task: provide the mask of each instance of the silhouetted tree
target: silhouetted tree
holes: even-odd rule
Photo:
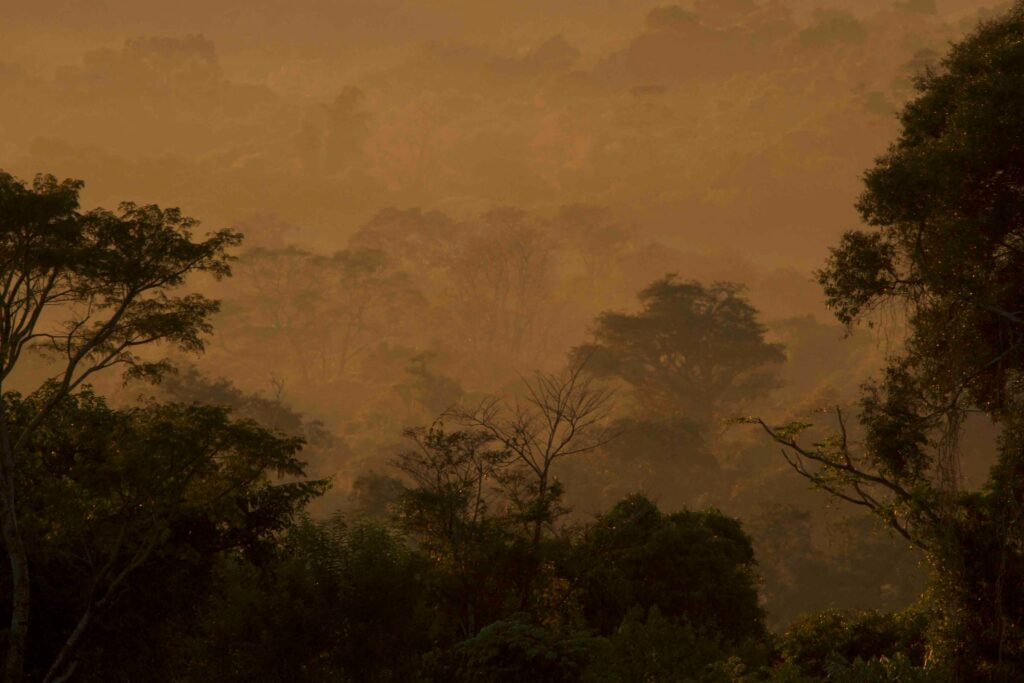
[[[988,23],[952,49],[939,68],[918,80],[919,95],[902,110],[900,137],[865,176],[866,189],[858,206],[864,220],[876,230],[845,233],[819,277],[838,320],[851,325],[884,308],[905,314],[906,340],[903,350],[888,363],[880,379],[864,388],[860,418],[866,432],[861,443],[850,438],[845,416],[837,411],[838,433],[813,445],[799,440],[808,424],[760,425],[783,447],[790,466],[823,490],[876,513],[905,538],[926,551],[936,570],[940,613],[933,655],[952,664],[956,677],[1010,680],[1024,663],[1024,524],[1024,427],[1020,379],[1024,364],[1024,202],[1021,190],[1024,169],[1024,3],[1018,2],[1004,17]],[[998,462],[982,491],[964,491],[959,474],[959,439],[968,412],[982,412],[1000,427]]]
[[[167,362],[148,358],[140,349],[162,342],[186,351],[202,351],[204,334],[210,331],[209,319],[218,305],[200,294],[173,295],[189,274],[206,272],[218,278],[229,274],[227,249],[241,241],[238,234],[223,229],[202,241],[192,241],[196,222],[177,210],[123,203],[117,213],[100,209],[80,213],[78,195],[82,182],[40,175],[31,186],[0,172],[0,261],[3,265],[0,299],[0,510],[4,542],[11,566],[12,610],[4,677],[9,683],[22,680],[31,601],[29,564],[19,524],[18,475],[30,455],[26,446],[60,403],[95,373],[114,366],[123,366],[126,377],[158,378],[170,368]],[[54,375],[32,393],[32,415],[15,421],[4,385],[19,364],[25,350],[45,350],[53,362]]]
[[[578,597],[586,621],[601,633],[611,634],[635,606],[647,610],[656,605],[665,617],[686,622],[723,640],[733,643],[764,634],[763,615],[758,603],[754,556],[750,540],[736,521],[714,510],[702,513],[687,511],[664,514],[649,500],[640,495],[633,495],[619,502],[587,529],[577,549]]]
[[[528,535],[530,547],[536,561],[545,527],[551,525],[564,511],[560,505],[563,489],[554,472],[554,466],[561,460],[590,452],[609,442],[613,437],[605,423],[611,407],[612,394],[585,372],[586,358],[572,362],[561,374],[538,373],[532,379],[524,380],[525,398],[510,405],[498,398],[489,398],[470,409],[457,409],[451,413],[454,419],[468,428],[483,433],[502,450],[507,451],[514,467],[504,468],[500,474],[502,490],[512,506],[513,513]],[[523,581],[521,596],[522,607],[526,610],[532,598],[533,574],[528,572]]]
[[[696,282],[679,282],[671,275],[655,282],[638,294],[643,309],[637,314],[605,312],[597,318],[593,332],[594,341],[577,349],[577,356],[590,358],[587,370],[597,375],[619,377],[633,388],[637,400],[646,413],[668,420],[683,419],[703,425],[713,418],[734,410],[751,399],[762,395],[776,384],[775,369],[785,358],[781,346],[764,341],[766,329],[757,319],[757,312],[741,295],[741,286],[727,283],[705,286]]]

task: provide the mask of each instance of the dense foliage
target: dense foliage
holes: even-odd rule
[[[906,339],[878,380],[866,384],[860,404],[863,441],[854,442],[841,412],[838,433],[810,447],[797,440],[806,422],[766,430],[787,449],[791,466],[826,491],[875,512],[901,535],[924,550],[934,568],[932,656],[947,663],[956,676],[969,679],[1011,679],[1024,665],[1024,556],[1021,518],[1024,510],[1021,377],[1024,370],[1024,200],[1024,5],[1019,3],[1002,18],[986,23],[951,51],[939,68],[918,79],[919,94],[901,113],[901,136],[867,174],[859,208],[865,222],[874,229],[847,232],[819,277],[838,319],[850,326],[887,308],[900,313]],[[985,415],[998,430],[998,459],[981,491],[966,490],[961,476],[963,426],[971,413]]]

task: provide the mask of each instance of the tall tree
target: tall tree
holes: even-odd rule
[[[607,419],[612,406],[612,393],[586,372],[586,358],[574,360],[563,372],[556,374],[540,373],[524,382],[525,399],[510,404],[497,398],[487,398],[473,408],[452,410],[452,417],[467,428],[485,434],[514,466],[505,468],[500,473],[502,491],[509,501],[514,514],[528,536],[533,562],[537,563],[544,530],[566,511],[561,506],[563,489],[555,474],[555,465],[561,461],[593,451],[608,443],[614,436],[607,427]],[[524,576],[521,591],[521,605],[524,610],[530,606],[534,582],[529,570]]]
[[[598,317],[593,331],[594,341],[577,349],[577,355],[590,356],[589,371],[602,375],[619,377],[633,387],[638,401],[648,413],[669,419],[681,418],[702,424],[773,387],[776,381],[774,371],[785,358],[781,345],[766,342],[764,337],[766,330],[757,319],[757,311],[741,294],[741,286],[729,283],[719,283],[708,286],[693,281],[681,282],[669,275],[654,282],[638,294],[643,309],[637,313],[605,312]]]
[[[1024,2],[1018,1],[1007,14],[984,25],[952,49],[939,68],[917,79],[918,96],[902,110],[900,137],[865,176],[866,188],[857,208],[871,229],[847,232],[819,276],[831,307],[845,325],[871,320],[880,309],[901,314],[907,342],[878,379],[867,386],[860,403],[864,440],[854,443],[842,414],[837,414],[839,429],[833,436],[810,445],[799,438],[809,424],[761,425],[785,450],[790,466],[824,490],[877,513],[897,531],[926,552],[935,567],[941,641],[932,644],[935,657],[948,660],[958,678],[1011,680],[1024,664],[1024,400],[1021,379],[1024,368],[1024,27]],[[960,476],[959,443],[966,414],[982,412],[1001,428],[997,464],[981,491],[965,491]]]
[[[620,438],[606,453],[618,463],[617,476],[631,480],[630,484],[671,500],[676,504],[691,503],[725,481],[712,447],[716,420],[746,407],[778,384],[777,373],[784,357],[782,346],[765,340],[766,328],[758,321],[758,311],[746,300],[739,285],[728,283],[705,285],[695,281],[680,281],[672,274],[655,281],[638,293],[641,309],[634,313],[607,311],[598,316],[592,329],[593,341],[574,350],[577,357],[589,357],[588,370],[598,376],[616,378],[632,389],[633,409],[619,420]]]
[[[142,350],[160,342],[191,352],[203,350],[203,334],[210,332],[209,318],[218,305],[200,294],[174,294],[191,273],[207,273],[219,278],[230,274],[228,248],[239,243],[241,235],[224,229],[196,242],[192,236],[197,223],[177,210],[124,202],[116,212],[99,209],[81,213],[78,198],[83,182],[38,175],[30,186],[0,171],[0,431],[0,525],[11,569],[12,607],[3,680],[12,683],[22,680],[31,606],[30,568],[19,523],[18,476],[33,436],[63,400],[95,373],[120,365],[127,376],[156,379],[170,368],[167,361],[148,357]],[[43,349],[52,361],[53,375],[31,393],[35,407],[28,419],[13,421],[7,384],[26,350]]]

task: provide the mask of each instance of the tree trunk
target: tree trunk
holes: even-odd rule
[[[12,604],[7,648],[3,679],[4,683],[21,683],[24,675],[24,660],[26,651],[30,610],[30,585],[29,564],[18,522],[16,499],[15,453],[10,435],[6,403],[2,386],[0,386],[0,529],[8,556],[11,570],[11,594]]]
[[[547,494],[547,477],[546,473],[541,477],[538,489],[538,508],[535,512],[535,517],[533,524],[531,544],[528,552],[529,564],[525,569],[521,591],[520,610],[527,613],[532,605],[534,574],[540,569],[539,550],[542,537],[546,503],[545,499]]]
[[[83,615],[55,659],[43,680],[43,683],[55,683],[68,680],[77,667],[77,662],[72,657],[92,619],[94,609],[90,606]]]
[[[12,605],[8,646],[3,679],[4,683],[19,683],[23,680],[24,660],[27,640],[30,605],[30,581],[28,560],[18,526],[15,505],[13,478],[10,457],[5,457],[0,497],[0,525],[11,568],[12,592]]]

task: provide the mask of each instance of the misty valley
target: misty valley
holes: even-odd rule
[[[0,607],[2,683],[120,682],[473,683],[922,683],[1024,680],[1024,0],[692,0],[678,4],[628,0],[497,3],[456,0],[182,0],[174,6],[124,0],[59,0],[46,6],[6,3],[0,11]]]

